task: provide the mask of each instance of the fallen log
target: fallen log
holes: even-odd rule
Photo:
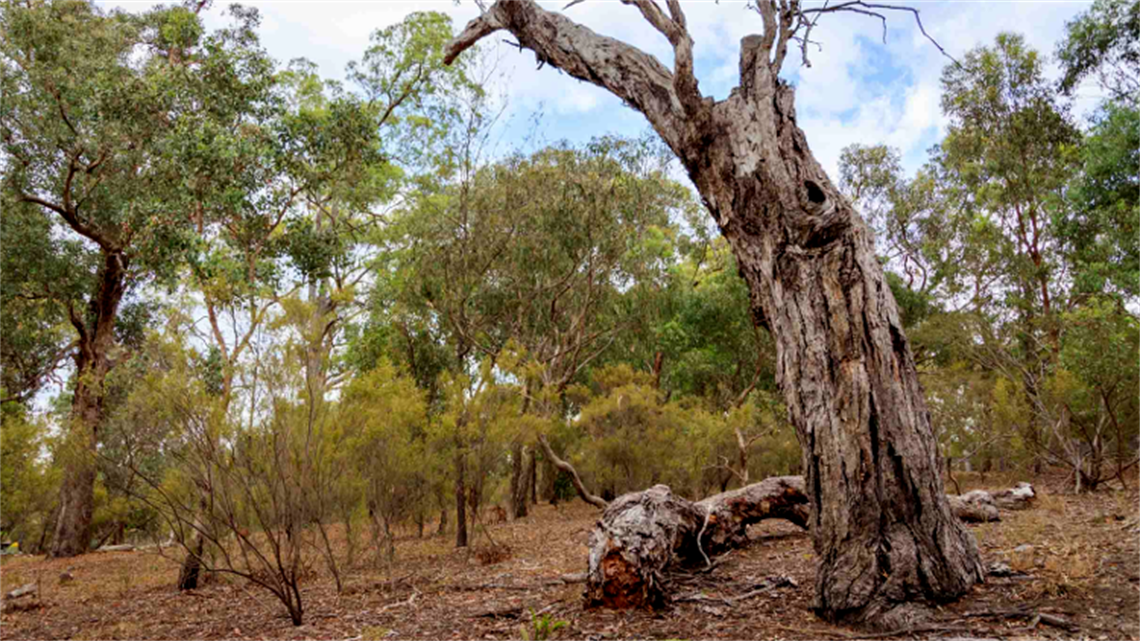
[[[131,544],[121,544],[119,545],[115,545],[103,546],[96,549],[93,551],[98,553],[119,552],[132,552],[137,549],[135,545]]]
[[[644,491],[624,495],[611,502],[591,534],[586,596],[587,607],[661,607],[667,603],[666,571],[673,565],[709,565],[709,554],[717,554],[744,545],[747,541],[747,526],[771,518],[786,519],[806,529],[808,521],[808,498],[804,492],[802,477],[775,477],[739,489],[715,495],[696,503],[674,495],[666,485],[658,485]]]
[[[1012,510],[1018,510],[1030,508],[1036,497],[1035,491],[1032,485],[1026,482],[1020,482],[1013,488],[991,493],[984,490],[975,490],[959,496],[947,495],[952,511],[962,520],[968,522],[977,522],[1000,521],[999,509]]]
[[[993,499],[999,508],[1009,510],[1021,510],[1031,507],[1036,498],[1036,494],[1032,485],[1026,482],[1020,482],[1013,488],[993,493]]]
[[[742,547],[748,542],[747,527],[766,519],[777,518],[787,520],[807,530],[810,510],[802,476],[788,476],[767,478],[763,481],[712,496],[696,503],[696,507],[707,516],[707,524],[702,524],[704,532],[700,539],[701,547],[705,554],[719,554],[731,549]]]
[[[38,591],[38,585],[36,582],[32,582],[12,590],[5,595],[5,599],[15,599],[34,594]]]
[[[586,596],[586,607],[601,606],[615,608],[646,607],[660,607],[666,604],[665,571],[674,562],[691,562],[700,557],[696,544],[697,534],[705,520],[705,513],[693,503],[673,494],[668,486],[657,485],[647,490],[623,495],[609,504],[590,536]]]
[[[993,497],[987,492],[980,490],[975,490],[962,495],[947,495],[951,510],[960,520],[968,522],[979,522],[1000,521],[1000,515]]]
[[[668,603],[668,571],[676,567],[709,567],[710,557],[748,544],[747,526],[775,517],[808,529],[810,510],[802,476],[772,478],[695,502],[674,495],[668,486],[657,485],[647,490],[622,495],[608,505],[590,535],[588,568],[586,576],[586,606],[616,608],[660,608]],[[998,520],[998,502],[989,492],[977,490],[961,496],[948,496],[952,512],[964,521]],[[1031,500],[1032,486],[1020,483],[1017,488],[1001,492],[1006,504],[1022,506]]]

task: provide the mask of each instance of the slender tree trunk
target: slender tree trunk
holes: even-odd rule
[[[520,442],[515,442],[512,451],[512,472],[510,481],[511,509],[513,518],[523,518],[528,515],[527,496],[529,492],[527,473],[528,466],[525,461],[526,449]]]
[[[547,457],[557,469],[564,472],[570,477],[572,484],[579,495],[585,502],[596,507],[605,508],[608,504],[607,500],[592,494],[585,486],[574,467],[568,462],[563,460],[555,454],[545,435],[539,434],[538,439],[541,446],[542,446]]]
[[[177,584],[178,590],[190,590],[197,589],[198,585],[203,554],[205,550],[205,540],[199,528],[203,527],[202,520],[208,512],[208,506],[206,496],[210,494],[208,489],[202,486],[203,494],[199,502],[199,514],[195,516],[195,527],[192,534],[193,538],[192,542],[187,549],[181,568]]]
[[[538,502],[538,483],[537,479],[538,473],[537,456],[537,452],[533,446],[530,450],[528,459],[529,463],[528,477],[530,494],[530,502],[536,506]]]
[[[543,500],[553,504],[557,501],[555,495],[556,487],[556,482],[558,471],[549,457],[544,455],[542,465],[542,478],[540,494]]]
[[[455,494],[457,515],[456,522],[457,526],[456,539],[456,548],[465,547],[468,545],[466,510],[467,493],[465,483],[465,473],[466,469],[465,460],[462,453],[457,453],[455,459],[456,475]]]
[[[201,565],[201,556],[204,552],[204,540],[200,533],[195,533],[193,542],[185,557],[181,567],[177,586],[179,590],[192,590],[198,587]]]

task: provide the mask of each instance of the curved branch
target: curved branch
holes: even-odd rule
[[[585,487],[574,467],[569,463],[556,455],[550,445],[545,435],[539,434],[538,439],[545,454],[558,469],[568,474],[571,478],[572,483],[581,498],[586,502],[597,507],[604,509],[609,505],[607,501],[589,492]]]
[[[573,77],[606,89],[646,116],[660,136],[676,150],[685,124],[686,111],[675,87],[673,74],[653,56],[618,40],[600,35],[562,15],[544,10],[533,0],[498,0],[487,12],[471,21],[446,49],[444,64],[449,64],[484,37],[499,30],[508,30],[516,39],[520,47],[533,51],[540,63],[549,63]],[[639,7],[649,1],[641,0]]]

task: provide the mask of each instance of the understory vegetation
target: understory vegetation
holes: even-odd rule
[[[443,14],[422,12],[379,31],[340,81],[324,78],[305,59],[279,64],[259,44],[257,10],[231,6],[226,28],[206,29],[203,2],[129,13],[73,0],[6,4],[0,11],[1,306],[0,329],[0,532],[24,553],[69,556],[112,544],[154,545],[181,565],[177,584],[188,589],[209,578],[259,587],[281,603],[295,626],[305,622],[307,592],[317,580],[345,592],[362,569],[394,575],[409,537],[437,537],[486,555],[511,555],[499,523],[578,498],[572,479],[543,448],[572,465],[586,489],[606,500],[661,483],[692,500],[774,476],[801,474],[801,449],[775,381],[781,364],[772,337],[757,325],[732,252],[689,187],[676,179],[671,152],[653,135],[492,153],[507,105],[494,92],[494,62],[486,50],[444,67],[443,52],[455,29]],[[1049,472],[1067,493],[1135,486],[1140,438],[1140,177],[1140,20],[1136,3],[1098,0],[1069,27],[1055,54],[1065,74],[1059,83],[1045,77],[1046,56],[1011,32],[945,66],[941,80],[947,133],[915,175],[904,173],[899,151],[884,145],[845,148],[837,182],[871,228],[914,353],[947,477],[1030,479]],[[1070,93],[1084,77],[1100,79],[1106,97],[1087,122],[1074,117]],[[531,639],[557,634],[561,622],[535,611],[525,632]]]

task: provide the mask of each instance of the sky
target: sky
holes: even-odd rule
[[[801,65],[798,51],[790,52],[783,75],[797,86],[797,114],[813,152],[832,177],[836,176],[840,152],[846,145],[886,143],[900,150],[908,174],[923,164],[929,148],[943,137],[946,123],[940,111],[940,72],[948,60],[921,34],[909,12],[889,12],[885,45],[881,21],[871,17],[851,14],[823,15],[811,35],[823,48],[809,50],[810,68]],[[508,102],[496,148],[502,153],[557,141],[582,142],[607,133],[636,136],[649,130],[646,119],[603,90],[576,80],[548,66],[537,70],[534,57],[503,42],[509,34],[491,36],[501,76],[497,81]],[[361,57],[374,30],[396,23],[412,11],[434,10],[450,15],[457,31],[479,12],[473,1],[433,0],[410,2],[399,0],[256,0],[243,3],[257,7],[262,15],[261,36],[268,53],[283,63],[301,56],[316,63],[326,78],[342,78],[347,63]],[[919,9],[926,30],[955,58],[980,45],[989,45],[1002,30],[1022,33],[1032,47],[1051,57],[1068,21],[1088,8],[1089,2],[1030,1],[980,2],[912,0],[908,4]],[[740,38],[761,31],[761,18],[741,0],[703,0],[683,2],[694,44],[695,66],[702,93],[721,99],[737,84],[737,56]],[[633,44],[671,65],[671,49],[666,40],[646,23],[635,8],[613,0],[588,0],[569,9],[565,14],[598,32]],[[1097,89],[1086,84],[1079,91],[1074,113],[1087,115],[1098,100]],[[206,19],[209,26],[224,25],[224,1],[216,0]],[[144,10],[151,2],[106,3],[130,10]],[[560,10],[562,4],[542,3],[547,9]],[[1048,64],[1048,74],[1057,76],[1056,66]]]

